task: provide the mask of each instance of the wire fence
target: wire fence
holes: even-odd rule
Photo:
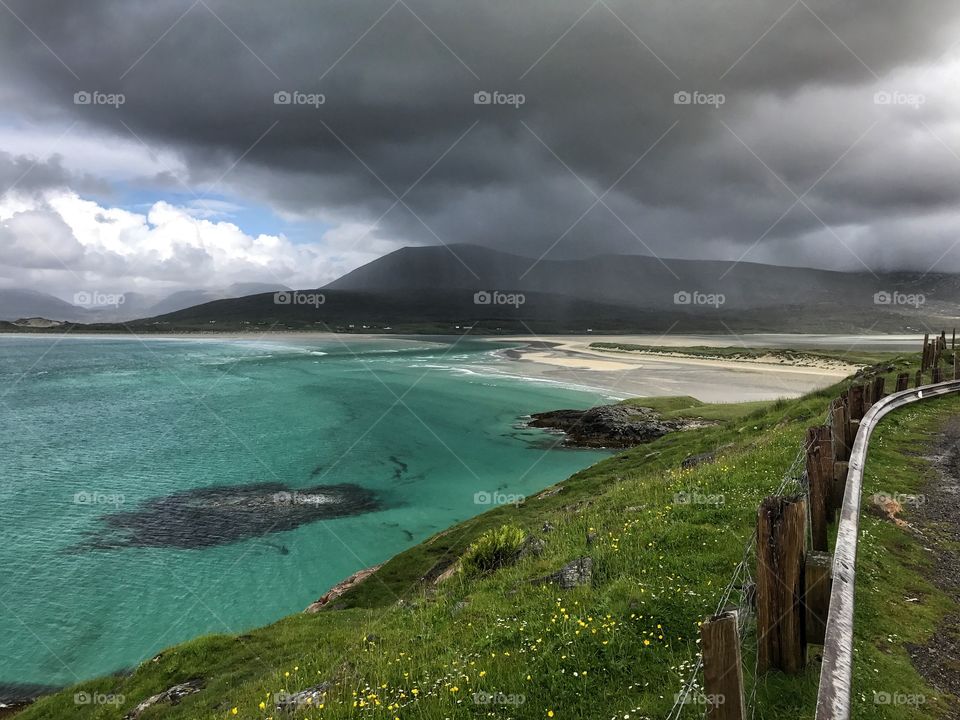
[[[754,613],[753,600],[753,590],[755,583],[752,571],[756,558],[756,529],[745,544],[743,555],[716,606],[714,614],[718,615],[726,609],[738,609],[738,633],[744,658],[754,657],[754,671],[748,674],[750,685],[747,695],[747,705],[752,719],[755,715],[756,707],[755,701],[759,682],[757,643],[752,621]],[[703,667],[703,659],[700,653],[681,690],[677,693],[674,704],[665,720],[679,720],[684,717],[693,717],[695,713],[701,717],[706,715],[706,703],[700,683],[700,678]],[[806,470],[806,458],[811,446],[805,437],[795,458],[782,477],[779,485],[772,494],[781,496],[789,490],[805,496],[808,492],[808,480]],[[828,423],[831,417],[828,410],[824,422]]]

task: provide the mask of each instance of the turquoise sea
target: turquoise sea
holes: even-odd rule
[[[0,690],[32,685],[59,686],[133,666],[168,646],[205,633],[237,633],[301,610],[339,580],[386,559],[454,523],[487,510],[490,495],[531,494],[606,456],[600,451],[552,449],[543,432],[521,427],[525,413],[562,407],[587,407],[603,399],[596,392],[496,374],[496,345],[473,340],[371,339],[348,338],[251,340],[0,336]]]

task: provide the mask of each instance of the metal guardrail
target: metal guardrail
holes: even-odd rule
[[[852,449],[834,553],[832,586],[818,696],[816,720],[849,720],[852,688],[854,603],[857,550],[863,475],[869,440],[879,420],[892,411],[919,401],[960,392],[960,379],[894,393],[877,401],[863,417]]]

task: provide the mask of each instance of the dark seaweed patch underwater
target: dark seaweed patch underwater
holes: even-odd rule
[[[289,530],[317,521],[375,512],[383,507],[376,493],[353,484],[324,485],[305,488],[293,488],[281,483],[258,483],[242,486],[219,486],[185,491],[149,500],[132,510],[106,514],[100,518],[102,528],[93,532],[89,540],[81,544],[81,549],[100,550],[136,547],[203,548],[231,543]]]

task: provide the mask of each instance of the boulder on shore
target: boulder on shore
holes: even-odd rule
[[[564,445],[578,447],[606,447],[623,448],[653,441],[668,433],[691,426],[693,422],[681,419],[665,419],[649,408],[627,405],[604,405],[582,410],[566,409],[533,414],[529,423],[531,427],[544,428],[565,432]]]

